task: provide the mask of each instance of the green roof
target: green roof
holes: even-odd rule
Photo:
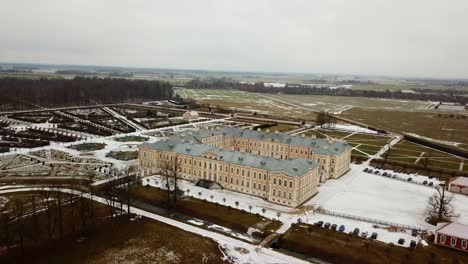
[[[300,176],[319,166],[316,162],[303,158],[297,158],[285,160],[283,159],[279,159],[235,151],[231,151],[201,144],[185,143],[181,142],[179,138],[171,138],[173,139],[159,141],[155,143],[145,143],[140,146],[143,147],[147,147],[155,150],[168,151],[191,156],[198,157],[202,157],[204,153],[210,152],[216,154],[219,160],[229,163],[261,169],[273,172],[281,172],[294,177]]]

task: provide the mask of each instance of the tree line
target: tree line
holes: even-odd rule
[[[456,102],[462,104],[468,103],[468,97],[461,95],[467,92],[464,91],[448,90],[441,91],[434,89],[418,89],[416,93],[410,93],[399,91],[395,91],[387,90],[383,91],[371,90],[357,90],[340,88],[334,89],[330,89],[327,87],[320,86],[292,85],[287,85],[284,87],[265,87],[263,83],[243,83],[227,78],[210,78],[205,80],[195,79],[186,83],[186,87],[195,89],[199,88],[210,89],[235,89],[249,92],[264,93],[294,94],[303,95],[316,95],[339,96],[361,97],[380,98],[429,101],[444,102]]]
[[[132,80],[117,78],[94,78],[76,77],[73,79],[40,79],[0,78],[0,104],[4,110],[11,109],[27,109],[41,107],[54,107],[78,105],[86,105],[98,103],[117,103],[129,101],[154,100],[164,100],[171,99],[174,94],[172,86],[166,82],[142,80]]]

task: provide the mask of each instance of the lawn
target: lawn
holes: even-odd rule
[[[179,199],[176,206],[170,209],[177,212],[203,220],[241,232],[247,232],[248,228],[253,226],[262,220],[262,216],[253,214],[227,206],[198,199],[190,198],[183,199]],[[134,199],[139,200],[158,206],[163,207],[167,207],[167,192],[161,189],[147,186],[135,186],[131,188]],[[271,233],[271,229],[276,230],[281,224],[275,220],[273,225],[266,226],[263,230],[266,234]]]
[[[456,170],[460,170],[460,162],[464,161],[466,164],[468,160],[461,158],[433,149],[406,141],[401,141],[391,149],[388,159],[398,161],[412,163],[416,162],[417,158],[421,156],[417,164],[424,166],[425,158],[428,157],[428,167],[441,168]]]
[[[105,148],[106,144],[100,143],[81,143],[83,144],[74,145],[69,148],[74,149],[80,151],[93,151],[100,150]]]
[[[121,142],[143,142],[148,140],[148,138],[147,137],[137,136],[125,136],[123,137],[118,137],[114,140]]]
[[[352,133],[348,132],[345,132],[330,130],[319,129],[315,131],[318,133],[323,134],[324,134],[328,136],[336,139],[340,139]]]
[[[276,131],[281,132],[285,132],[296,129],[299,127],[297,126],[285,124],[276,124],[276,125],[269,127],[268,127],[264,130],[269,129],[270,132],[274,132]]]
[[[105,155],[108,157],[119,160],[125,161],[134,160],[138,158],[138,151],[112,151]]]
[[[402,133],[412,133],[431,138],[444,141],[456,142],[468,144],[468,137],[466,136],[468,132],[468,115],[463,113],[455,115],[450,115],[443,113],[427,112],[409,111],[401,111],[382,109],[374,109],[354,108],[342,113],[343,117],[366,123],[378,127],[385,129]],[[460,148],[464,148],[467,145],[459,145]]]

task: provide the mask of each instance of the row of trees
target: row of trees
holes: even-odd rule
[[[65,230],[67,227],[73,236],[85,234],[90,226],[96,219],[95,211],[91,202],[81,194],[65,194],[57,189],[46,191],[34,192],[28,195],[26,199],[22,198],[14,199],[5,204],[0,211],[0,244],[5,247],[7,252],[11,246],[19,246],[21,253],[24,254],[26,243],[36,245],[45,241],[49,241],[63,238],[66,234]]]
[[[326,128],[334,127],[337,121],[337,120],[334,114],[328,112],[322,111],[317,114],[316,123],[316,124],[321,126],[322,127],[328,127]]]
[[[358,97],[385,98],[397,99],[414,100],[453,102],[464,104],[468,103],[468,97],[462,96],[464,92],[459,90],[450,91],[444,90],[442,93],[440,90],[428,89],[421,90],[417,89],[418,93],[406,93],[399,90],[395,91],[388,90],[384,91],[370,90],[362,90],[344,89],[340,88],[336,89],[329,89],[328,87],[316,86],[296,85],[281,87],[265,87],[263,83],[242,83],[226,78],[212,78],[203,80],[195,79],[186,83],[186,88],[225,89],[237,89],[251,92],[266,93],[277,93],[290,94],[313,95],[343,96]]]
[[[7,106],[10,109],[32,108],[39,107],[51,107],[75,105],[87,105],[97,103],[116,103],[128,101],[143,100],[152,100],[171,99],[174,94],[172,86],[166,82],[109,78],[91,78],[77,77],[71,80],[63,79],[41,79],[37,80],[31,79],[5,78],[0,78],[0,104],[5,111]]]

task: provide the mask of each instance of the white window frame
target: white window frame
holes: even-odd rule
[[[445,244],[446,238],[446,236],[444,235],[440,235],[440,243]]]
[[[457,240],[457,238],[452,237],[450,241],[450,245],[452,246],[456,246]]]
[[[461,244],[463,249],[467,249],[468,245],[468,241],[466,240],[462,240],[462,243]]]

